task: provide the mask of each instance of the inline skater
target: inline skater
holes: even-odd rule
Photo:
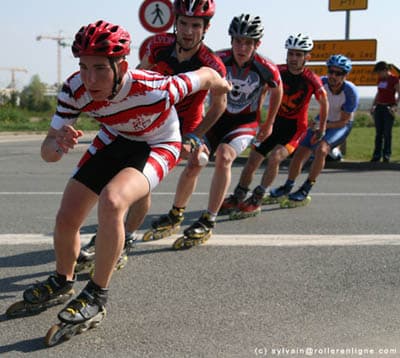
[[[298,190],[288,195],[287,199],[281,202],[281,207],[285,208],[289,208],[307,205],[311,200],[309,193],[325,165],[325,160],[331,149],[336,147],[343,143],[350,133],[353,125],[354,114],[358,107],[359,103],[359,95],[358,90],[352,82],[346,80],[346,77],[353,67],[350,59],[340,54],[330,56],[326,63],[327,69],[327,75],[321,78],[328,96],[329,110],[327,119],[326,132],[322,132],[323,136],[319,141],[314,142],[312,137],[315,137],[315,128],[308,129],[306,137],[302,141],[293,158],[290,164],[288,178],[283,187],[293,187],[295,180],[301,172],[303,166],[313,152],[314,158],[309,171],[308,177]],[[314,126],[318,126],[320,118],[316,117]]]
[[[271,130],[281,101],[283,90],[278,68],[269,60],[257,53],[257,49],[260,45],[264,30],[260,17],[247,14],[242,14],[233,18],[228,31],[231,38],[231,48],[217,53],[224,63],[228,73],[227,78],[232,84],[233,89],[228,95],[227,109],[214,125],[206,134],[204,140],[208,147],[210,153],[215,154],[215,167],[210,187],[208,207],[196,222],[185,230],[183,235],[176,240],[173,245],[173,249],[186,249],[198,244],[204,243],[211,235],[215,224],[217,215],[231,181],[231,165],[238,155],[246,149],[255,135],[260,122],[261,110],[268,92],[270,93],[269,108],[265,123],[260,129],[258,137],[267,135]],[[178,188],[177,198],[181,198],[180,202],[176,201],[174,205],[184,209],[189,201],[194,188],[189,191]]]
[[[67,183],[56,219],[54,233],[54,244],[56,260],[56,272],[44,281],[36,284],[24,291],[24,300],[13,305],[7,311],[8,316],[38,312],[54,304],[62,303],[74,295],[73,286],[75,280],[74,267],[80,248],[80,228],[91,210],[97,203],[99,226],[96,242],[96,263],[93,277],[77,297],[69,302],[58,314],[60,322],[51,328],[46,337],[46,345],[54,345],[60,340],[99,324],[104,319],[109,286],[114,268],[124,246],[124,215],[132,203],[145,197],[168,173],[178,160],[181,147],[181,138],[177,114],[173,105],[192,93],[210,89],[224,93],[230,90],[230,85],[216,71],[205,67],[198,70],[174,76],[164,76],[158,73],[135,70],[129,70],[126,58],[130,51],[130,34],[120,26],[101,20],[81,28],[76,35],[72,47],[73,56],[79,58],[79,70],[66,80],[58,96],[58,104],[48,132],[41,145],[41,157],[47,162],[57,162],[76,145],[82,132],[73,127],[81,112],[86,112],[103,126],[80,161],[72,177]]]
[[[313,46],[313,42],[307,35],[300,33],[288,37],[284,45],[287,50],[286,64],[278,66],[282,79],[284,92],[281,104],[271,134],[267,137],[257,137],[259,143],[253,146],[245,166],[241,174],[240,180],[233,194],[226,199],[222,207],[226,211],[230,210],[230,219],[241,219],[260,214],[261,208],[265,192],[275,179],[279,171],[279,166],[282,161],[295,151],[308,126],[308,107],[313,94],[320,105],[321,129],[314,135],[320,137],[324,130],[325,122],[328,109],[326,94],[320,78],[307,68],[305,66]],[[261,184],[255,188],[249,198],[245,198],[256,171],[265,159],[268,154],[267,164],[262,177]],[[264,200],[270,203],[276,200],[275,192],[267,196]],[[279,188],[278,192],[284,194],[289,189],[285,188]]]
[[[137,68],[153,70],[167,75],[171,75],[198,69],[203,66],[211,67],[223,77],[227,76],[223,62],[203,42],[206,33],[210,26],[210,21],[215,13],[215,0],[175,0],[173,6],[175,17],[174,33],[155,34],[149,41],[146,52]],[[202,145],[200,139],[226,108],[226,95],[222,93],[211,93],[210,106],[203,117],[203,110],[207,92],[202,91],[186,98],[176,106],[180,122],[180,129],[183,136],[183,143],[181,153],[181,159],[187,159],[188,162],[179,179],[178,188],[187,186],[189,190],[196,185],[193,180],[197,180],[197,173],[200,167],[199,158],[200,153],[208,149]],[[161,239],[178,231],[183,220],[183,209],[178,206],[173,206],[168,214],[162,216],[152,223],[152,228],[143,235],[144,241]],[[126,241],[125,248],[128,249],[132,247],[137,237],[136,230],[140,227],[151,204],[151,194],[133,205],[128,212],[125,223],[126,235]],[[87,246],[82,248],[76,268],[77,272],[93,267],[95,235]],[[116,267],[121,269],[127,260],[127,253],[125,249]]]

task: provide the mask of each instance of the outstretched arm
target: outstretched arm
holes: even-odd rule
[[[218,72],[209,67],[203,67],[193,72],[198,76],[200,86],[199,90],[212,90],[213,94],[218,94],[222,93],[223,94],[228,92],[232,89],[232,85],[224,78],[221,77]]]
[[[61,158],[64,153],[68,153],[69,149],[73,149],[78,142],[78,138],[82,136],[84,132],[74,129],[71,125],[67,125],[58,130],[57,130],[52,127],[50,127],[46,136],[42,143],[41,148],[41,155],[43,159],[47,162],[55,162],[61,159]]]

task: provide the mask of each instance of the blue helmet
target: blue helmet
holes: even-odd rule
[[[345,72],[348,73],[350,72],[352,68],[352,64],[350,59],[343,55],[339,54],[337,55],[333,55],[327,60],[326,65],[329,67],[333,66],[341,69]]]

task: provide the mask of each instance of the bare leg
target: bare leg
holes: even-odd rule
[[[81,226],[91,210],[96,203],[98,198],[96,194],[75,179],[71,179],[68,183],[65,189],[59,210],[57,214],[54,232],[54,242],[56,261],[56,269],[58,273],[66,276],[68,280],[72,280],[74,272],[74,266],[80,250],[80,236],[79,231]]]
[[[244,168],[243,169],[240,178],[239,184],[244,188],[249,188],[250,185],[254,178],[255,173],[256,171],[260,166],[265,158],[265,157],[254,150],[251,150],[250,154]]]
[[[133,232],[139,229],[144,221],[145,217],[151,206],[151,194],[149,193],[148,195],[134,203],[129,209],[126,217],[125,228],[126,232]]]
[[[232,164],[236,157],[236,151],[228,144],[220,144],[217,149],[216,153],[215,168],[210,188],[208,206],[208,210],[212,213],[218,213],[231,182],[231,170]]]
[[[289,153],[285,147],[281,145],[277,145],[271,152],[268,158],[267,165],[262,176],[261,185],[265,188],[269,187],[273,182],[277,176],[279,172],[279,167],[281,162],[288,157]]]
[[[116,175],[100,194],[98,206],[98,217],[99,225],[96,238],[96,243],[95,270],[93,280],[96,284],[103,288],[108,287],[116,263],[121,254],[124,244],[125,239],[124,216],[129,207],[135,202],[142,199],[149,194],[149,184],[145,176],[137,170],[132,168],[126,168]]]

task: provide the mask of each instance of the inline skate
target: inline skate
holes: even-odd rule
[[[240,203],[242,203],[245,199],[249,190],[248,188],[244,188],[239,185],[238,184],[234,191],[234,193],[225,198],[218,213],[218,215],[228,215],[237,209]]]
[[[289,194],[293,187],[293,185],[288,185],[286,184],[273,189],[272,189],[263,197],[262,201],[262,205],[265,205],[278,204],[287,199],[287,195]]]
[[[215,226],[215,222],[209,220],[209,216],[207,213],[203,213],[199,220],[197,221],[188,228],[184,230],[184,235],[180,237],[173,243],[172,248],[176,250],[187,249],[205,243],[211,236],[212,230]]]
[[[49,276],[45,281],[36,283],[23,292],[23,300],[12,304],[7,310],[5,315],[9,318],[14,318],[38,314],[53,306],[64,303],[70,299],[75,293],[73,289],[74,280],[70,281],[66,280],[64,276],[58,275],[57,273]]]
[[[265,188],[264,190],[261,186],[257,186],[253,191],[252,195],[243,202],[239,204],[238,209],[230,213],[229,219],[234,220],[243,219],[259,215],[261,211],[261,207],[262,199],[265,193]]]
[[[151,224],[152,228],[144,233],[142,239],[144,241],[159,240],[170,236],[178,232],[180,228],[181,224],[184,219],[184,214],[183,216],[184,209],[172,208],[169,213],[160,217]]]
[[[97,327],[106,316],[106,310],[105,306],[107,301],[108,291],[107,289],[101,289],[90,280],[85,288],[76,298],[69,302],[65,308],[59,312],[58,317],[60,322],[52,326],[47,333],[45,337],[45,344],[50,347],[70,338],[75,335],[86,331],[89,329]]]
[[[95,245],[96,235],[94,235],[89,242],[89,243],[82,247],[79,255],[74,269],[75,273],[79,273],[92,270],[94,266],[95,256]]]
[[[76,264],[74,269],[76,273],[89,272],[92,277],[94,271],[95,259],[95,246],[96,234],[91,239],[89,243],[82,248]],[[125,240],[124,248],[116,264],[115,269],[116,271],[122,269],[126,264],[128,260],[128,255],[134,247],[137,240],[137,235],[134,233],[126,235]]]
[[[280,203],[280,207],[283,208],[294,208],[308,205],[311,201],[311,196],[308,195],[308,192],[301,189],[299,189],[299,190],[291,194],[284,200]]]

